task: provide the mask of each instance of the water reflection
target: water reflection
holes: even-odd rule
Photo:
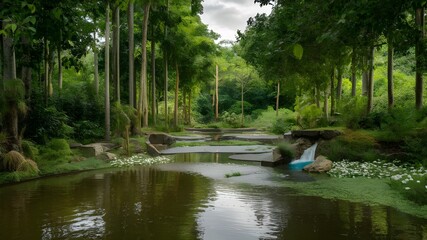
[[[272,170],[265,170],[260,174],[257,166],[240,166],[243,174],[246,170],[257,174],[227,179],[212,179],[175,169],[136,168],[125,170],[107,170],[39,180],[0,188],[0,239],[159,239],[347,239],[426,239],[427,220],[413,217],[390,208],[381,206],[367,206],[362,204],[297,195],[294,191],[279,187],[275,184],[265,184],[268,180],[265,176],[276,173]],[[236,167],[232,164],[214,164],[203,163],[195,165],[213,173],[215,165],[223,169]]]

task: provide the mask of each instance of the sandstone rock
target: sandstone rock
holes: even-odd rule
[[[99,159],[104,160],[108,162],[109,162],[117,158],[117,155],[113,153],[108,152],[104,152],[98,156]]]
[[[167,134],[163,133],[152,133],[154,134],[150,134],[149,138],[149,142],[152,144],[159,144],[170,145],[174,143],[175,143],[175,139],[171,136]]]
[[[81,152],[83,156],[88,157],[94,157],[99,155],[104,152],[104,148],[103,148],[102,144],[98,143],[94,143],[94,144],[83,145],[77,148],[81,151]]]
[[[311,172],[319,173],[323,173],[328,171],[331,170],[332,166],[332,161],[327,159],[325,156],[320,156],[322,155],[318,156],[314,162],[304,167],[304,171]]]
[[[309,139],[305,138],[298,138],[294,144],[292,144],[292,145],[295,150],[295,159],[299,159],[302,155],[304,151],[305,150],[312,146],[312,142]]]
[[[159,156],[160,154],[159,150],[152,144],[148,141],[146,143],[147,149],[147,153],[151,156]]]

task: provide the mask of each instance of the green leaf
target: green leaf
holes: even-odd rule
[[[17,25],[15,24],[10,24],[10,27],[13,33],[15,33],[16,29],[17,29]]]
[[[73,47],[74,47],[74,43],[70,40],[68,40],[69,45]]]
[[[29,30],[33,32],[36,32],[36,29],[33,27],[28,27]]]
[[[303,47],[299,44],[295,44],[293,47],[293,51],[294,57],[300,60],[301,58],[302,60],[303,52]]]

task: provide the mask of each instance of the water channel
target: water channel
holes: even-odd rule
[[[296,175],[285,178],[283,168],[276,169],[261,167],[254,163],[245,163],[228,160],[228,154],[180,154],[175,156],[172,163],[159,166],[101,170],[48,178],[12,185],[0,187],[0,239],[133,239],[210,239],[214,240],[235,239],[418,239],[427,239],[427,220],[415,217],[384,206],[371,206],[345,201],[324,199],[319,197],[301,196],[290,189],[281,187],[280,181],[311,181],[304,175]],[[238,171],[243,176],[225,178],[224,173]]]

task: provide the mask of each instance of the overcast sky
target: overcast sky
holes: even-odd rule
[[[208,25],[208,28],[221,35],[220,40],[229,40],[236,41],[237,29],[244,31],[246,27],[247,20],[251,17],[255,16],[258,13],[265,13],[269,14],[271,11],[271,7],[269,6],[260,7],[259,4],[254,4],[254,0],[204,0],[203,7],[204,5],[204,12],[201,17],[203,22]]]

